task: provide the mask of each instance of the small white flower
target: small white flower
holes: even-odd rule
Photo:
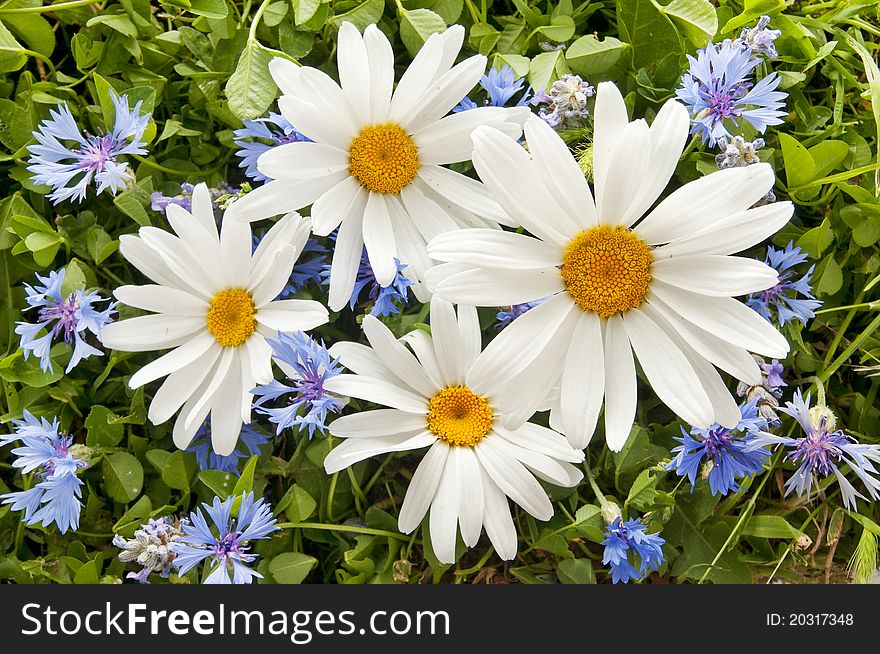
[[[349,300],[365,245],[378,284],[388,287],[397,272],[396,258],[408,265],[405,273],[414,283],[414,292],[421,301],[427,301],[424,272],[432,263],[426,255],[426,242],[438,234],[463,227],[509,225],[509,218],[478,182],[442,166],[471,159],[471,132],[477,125],[490,125],[515,138],[521,134],[521,126],[529,112],[528,108],[485,107],[447,115],[476,84],[486,68],[486,57],[477,55],[453,66],[463,42],[464,29],[457,25],[429,37],[394,89],[394,54],[389,40],[375,24],[367,27],[363,35],[347,21],[339,29],[337,57],[340,84],[318,69],[277,58],[270,63],[270,72],[283,93],[278,102],[281,114],[312,142],[295,142],[270,149],[258,158],[257,169],[272,180],[232,204],[229,214],[250,222],[310,205],[314,234],[327,235],[339,227],[331,268],[329,298],[330,309],[340,310]]]
[[[114,323],[104,328],[103,344],[115,350],[138,352],[175,348],[134,373],[128,385],[133,389],[168,375],[152,399],[148,414],[154,424],[164,423],[180,410],[173,431],[174,443],[185,449],[210,412],[213,451],[226,456],[234,450],[243,423],[250,423],[253,387],[272,380],[272,351],[265,337],[274,337],[278,331],[306,331],[328,321],[327,309],[315,300],[274,300],[284,287],[309,234],[309,221],[292,212],[269,229],[254,253],[249,225],[226,219],[218,235],[209,191],[204,183],[194,188],[191,214],[178,205],[168,205],[165,215],[177,236],[155,227],[141,227],[137,236],[127,235],[120,237],[120,252],[132,265],[156,283],[147,285],[128,285],[117,288],[114,296],[125,304],[155,313]]]
[[[688,135],[688,110],[672,99],[662,107],[650,128],[644,120],[629,122],[623,98],[612,83],[602,83],[596,97],[593,159],[596,201],[578,165],[559,136],[541,120],[532,116],[525,124],[528,152],[511,138],[489,127],[475,129],[473,163],[484,184],[515,220],[533,235],[472,228],[438,236],[428,245],[431,258],[446,262],[428,271],[428,286],[443,299],[482,306],[504,306],[549,298],[511,323],[491,342],[471,374],[475,382],[508,380],[528,369],[535,407],[561,378],[561,389],[550,420],[577,448],[586,446],[593,434],[604,398],[606,440],[613,450],[621,450],[630,432],[636,411],[637,381],[633,350],[657,396],[693,427],[706,428],[716,422],[731,428],[739,422],[741,413],[714,366],[750,384],[761,383],[760,371],[750,352],[783,359],[789,348],[785,338],[766,320],[734,297],[769,288],[778,283],[777,271],[761,262],[731,255],[765,240],[789,220],[793,208],[789,201],[751,208],[774,184],[773,170],[767,163],[721,170],[682,186],[652,208],[675,170]]]
[[[330,352],[355,374],[342,374],[325,381],[327,390],[389,407],[340,417],[329,426],[332,435],[346,439],[329,453],[323,465],[330,474],[374,455],[429,447],[411,480],[399,517],[399,528],[406,534],[416,529],[430,508],[429,528],[434,551],[441,562],[454,563],[457,526],[466,545],[475,546],[483,527],[500,557],[511,560],[517,552],[517,535],[506,498],[513,500],[537,519],[548,520],[553,514],[552,504],[536,477],[560,486],[573,487],[582,479],[582,472],[570,463],[583,461],[584,455],[553,430],[527,422],[534,411],[522,411],[529,388],[520,380],[509,384],[489,379],[476,383],[471,373],[480,366],[481,332],[475,307],[459,305],[457,317],[452,305],[436,298],[431,301],[431,336],[420,329],[410,332],[399,341],[377,318],[366,316],[362,325],[371,347],[349,342],[336,343]]]

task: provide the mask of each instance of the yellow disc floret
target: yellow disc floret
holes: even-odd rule
[[[445,388],[430,400],[427,419],[428,429],[438,437],[451,445],[473,447],[488,434],[493,425],[493,410],[485,398],[475,394],[464,384]]]
[[[637,307],[643,302],[651,279],[651,267],[653,260],[650,246],[623,227],[599,226],[582,232],[571,241],[564,252],[561,273],[569,293],[581,309],[594,312],[602,318]]]
[[[367,189],[382,193],[396,194],[412,181],[419,169],[418,149],[410,136],[396,123],[386,123],[366,127],[353,139],[350,150],[350,172]]]
[[[237,347],[243,344],[256,329],[256,308],[250,293],[243,289],[235,288],[220,291],[211,299],[206,318],[207,328],[221,346],[228,347]]]

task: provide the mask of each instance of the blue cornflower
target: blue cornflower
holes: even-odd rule
[[[657,534],[646,534],[647,527],[640,520],[634,519],[623,522],[619,515],[608,527],[605,533],[603,560],[603,564],[611,566],[613,583],[627,583],[631,580],[639,580],[652,570],[658,570],[664,559],[662,548],[666,541]],[[639,566],[638,571],[632,563],[637,554]]]
[[[289,281],[280,294],[280,298],[286,298],[296,293],[310,283],[321,285],[324,281],[324,271],[329,268],[328,260],[329,250],[313,238],[309,238],[302,251],[303,255],[310,253],[314,255],[308,258],[298,257],[294,267]]]
[[[501,329],[505,327],[515,319],[544,302],[546,298],[523,303],[506,307],[503,310],[496,313],[496,320],[498,321],[497,328]]]
[[[744,28],[738,40],[745,47],[749,49],[751,56],[756,57],[763,55],[770,59],[774,59],[779,55],[773,42],[782,35],[780,30],[766,29],[770,22],[770,17],[767,15],[762,15],[759,19],[758,23],[752,28]]]
[[[245,565],[254,561],[258,555],[249,553],[250,541],[267,538],[269,534],[278,529],[270,508],[261,498],[255,502],[253,492],[231,497],[222,502],[216,496],[211,506],[203,502],[202,507],[212,521],[214,529],[208,524],[201,508],[189,514],[189,524],[182,524],[184,535],[169,544],[175,555],[172,565],[178,569],[178,574],[183,575],[205,559],[211,558],[210,565],[213,569],[205,580],[204,584],[247,584],[263,576]],[[240,500],[237,517],[232,516],[233,505]]]
[[[364,289],[368,289],[367,298],[373,301],[373,305],[369,313],[375,317],[386,316],[399,313],[399,306],[405,305],[408,300],[409,288],[414,283],[402,273],[408,266],[395,258],[397,269],[395,277],[388,286],[380,286],[376,279],[369,261],[366,249],[364,249],[355,282],[350,299],[349,306],[352,311],[358,303]],[[322,274],[324,284],[329,284],[331,265],[325,264]]]
[[[328,412],[338,413],[344,407],[341,401],[323,388],[326,380],[340,374],[341,366],[323,345],[302,332],[295,332],[291,334],[279,333],[278,338],[266,338],[273,350],[274,357],[286,374],[291,386],[274,380],[270,384],[259,386],[251,392],[258,397],[254,404],[258,412],[269,416],[270,422],[277,424],[277,434],[287,428],[308,429],[309,438],[313,437],[315,429],[325,433]],[[287,405],[280,408],[267,408],[264,404],[284,396],[289,396]]]
[[[808,256],[790,242],[783,251],[768,245],[765,263],[779,272],[779,282],[774,286],[759,293],[751,294],[747,300],[749,306],[769,321],[773,321],[772,310],[775,309],[777,320],[781,326],[795,319],[805,326],[808,319],[815,317],[815,310],[823,304],[812,295],[811,276],[814,270],[814,264],[800,279],[793,279],[795,274],[792,268],[806,261]],[[798,294],[804,298],[797,298]]]
[[[258,431],[248,424],[243,424],[236,447],[230,455],[218,455],[213,448],[211,438],[210,421],[206,420],[198,430],[190,445],[184,451],[195,453],[198,466],[202,470],[215,470],[238,475],[240,461],[260,453],[260,448],[270,440],[269,436]]]
[[[710,44],[698,51],[696,59],[689,54],[690,68],[682,77],[682,87],[676,90],[676,94],[688,107],[693,120],[692,134],[698,134],[713,147],[721,137],[733,138],[725,123],[739,124],[739,119],[744,119],[762,134],[769,125],[780,124],[785,113],[782,109],[787,93],[776,90],[781,80],[777,73],[772,73],[755,84],[748,78],[761,61],[751,57],[751,51],[726,39],[722,44]]]
[[[794,490],[800,497],[809,496],[814,478],[834,474],[839,484],[845,508],[856,509],[856,498],[868,499],[853,487],[840,470],[840,465],[847,464],[865,485],[872,500],[880,499],[880,479],[875,475],[880,475],[872,462],[880,464],[880,445],[861,444],[841,430],[836,429],[836,418],[827,407],[820,405],[810,408],[810,394],[804,398],[798,388],[793,398],[781,411],[795,418],[805,435],[799,438],[781,437],[762,431],[752,443],[752,447],[782,445],[793,449],[784,459],[797,464],[799,469],[785,482],[786,497]]]
[[[481,78],[479,84],[486,92],[488,96],[484,102],[484,106],[503,107],[507,106],[515,94],[523,90],[525,79],[517,79],[512,67],[505,65],[500,69],[492,67]],[[466,96],[452,111],[456,113],[476,108],[477,104]],[[516,102],[514,106],[525,106],[529,101],[531,88],[527,87],[525,91]]]
[[[770,454],[769,450],[750,447],[756,432],[767,428],[767,420],[759,415],[756,401],[750,401],[740,405],[741,419],[734,429],[729,429],[715,423],[707,429],[692,428],[690,434],[681,427],[682,437],[674,439],[682,444],[671,451],[678,454],[666,467],[667,471],[675,469],[679,476],[687,476],[691,482],[693,491],[704,458],[710,467],[707,477],[713,495],[723,495],[741,490],[736,480],[761,472]]]
[[[192,194],[195,187],[191,183],[185,182],[180,185],[180,193],[174,196],[166,196],[162,193],[158,191],[151,193],[150,197],[152,210],[160,213],[164,213],[167,206],[172,204],[177,205],[189,212],[192,212]],[[238,193],[240,189],[233,187],[225,182],[221,182],[218,186],[210,188],[209,191],[212,201],[217,208],[219,198],[226,195]]]
[[[50,271],[47,277],[35,275],[41,284],[24,284],[27,294],[28,309],[39,308],[37,323],[17,322],[14,332],[20,336],[20,346],[26,359],[32,353],[40,359],[41,370],[53,370],[50,354],[51,345],[61,333],[65,342],[74,344],[72,355],[66,369],[68,373],[82,360],[92,355],[102,355],[102,351],[86,343],[83,337],[87,330],[100,339],[103,326],[111,322],[116,302],[110,303],[103,311],[93,308],[93,303],[107,301],[96,292],[88,292],[77,289],[64,298],[61,291],[66,272],[63,268],[59,271]],[[47,333],[38,339],[37,334],[45,329]]]
[[[545,104],[549,106],[539,109],[539,116],[552,127],[558,129],[570,129],[580,127],[584,125],[589,114],[586,105],[587,99],[595,94],[594,87],[577,75],[566,74],[553,83],[549,94],[543,91],[537,91],[529,104],[536,105]]]
[[[118,96],[111,90],[110,94],[115,110],[115,123],[111,133],[93,135],[80,130],[65,102],[50,110],[50,119],[43,121],[33,135],[39,143],[27,147],[31,155],[28,170],[34,174],[32,179],[37,184],[50,186],[53,190],[47,197],[54,204],[70,199],[83,200],[88,187],[94,178],[97,195],[107,189],[113,194],[125,187],[126,181],[132,178],[126,162],[117,160],[122,155],[145,154],[143,135],[151,114],[141,114],[141,100],[131,110],[126,95]],[[76,143],[70,146],[65,145],[64,141]]]
[[[262,154],[268,150],[281,145],[294,142],[310,140],[295,129],[293,125],[280,114],[270,112],[268,117],[254,120],[245,120],[244,127],[234,130],[234,143],[241,148],[235,154],[243,160],[239,163],[239,168],[245,168],[245,175],[257,181],[272,181],[257,170],[257,161]]]
[[[79,525],[81,488],[83,484],[75,474],[79,468],[88,467],[88,463],[73,456],[69,451],[73,438],[59,433],[59,423],[56,417],[51,423],[44,418],[37,419],[25,409],[22,421],[12,421],[17,428],[14,433],[0,436],[0,447],[20,440],[22,446],[12,449],[12,454],[19,457],[11,464],[25,475],[34,471],[41,481],[28,490],[0,495],[3,504],[11,504],[11,510],[25,512],[22,521],[29,526],[40,523],[45,527],[54,522],[63,535],[69,529],[76,531]]]

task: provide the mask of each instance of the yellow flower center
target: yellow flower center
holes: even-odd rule
[[[350,150],[350,172],[367,189],[378,192],[396,194],[412,181],[419,169],[418,149],[410,136],[396,123],[386,123],[366,127],[353,139]]]
[[[561,273],[569,293],[577,304],[585,311],[593,311],[602,318],[637,307],[643,302],[651,279],[651,267],[653,260],[650,247],[628,230],[622,227],[598,226],[578,234],[566,247],[561,268]]]
[[[237,347],[243,344],[256,329],[256,308],[251,296],[246,290],[238,288],[221,290],[211,299],[206,318],[207,328],[221,346],[228,347]]]
[[[438,437],[451,445],[473,447],[488,434],[493,425],[493,411],[486,399],[473,393],[466,385],[446,387],[430,400],[427,419],[428,429]]]

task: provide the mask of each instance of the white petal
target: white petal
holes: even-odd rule
[[[512,139],[518,139],[523,129],[514,122],[508,122],[508,110],[500,107],[479,107],[471,110],[451,114],[428,126],[412,136],[419,150],[419,160],[422,165],[440,165],[466,161],[470,160],[473,147],[471,133],[478,125],[488,125],[501,131]]]
[[[543,355],[549,343],[560,334],[568,334],[578,316],[571,299],[566,294],[559,294],[546,301],[517,318],[497,335],[483,351],[468,373],[466,382],[469,386],[490,387],[509,379],[523,370],[534,360]]]
[[[268,68],[273,80],[280,90],[282,95],[288,94],[297,95],[305,95],[306,90],[300,77],[301,66],[289,60],[282,57],[274,57],[269,63]]]
[[[274,267],[277,254],[286,246],[293,246],[295,251],[299,253],[307,240],[310,232],[309,220],[302,217],[296,211],[287,214],[273,226],[262,238],[252,256],[250,268],[250,274],[245,288],[254,289]]]
[[[222,383],[213,398],[211,406],[211,441],[214,452],[221,456],[228,456],[235,449],[242,426],[241,412],[242,394],[241,378],[235,374],[230,374]]]
[[[688,423],[702,429],[708,428],[714,421],[714,411],[711,402],[702,387],[698,376],[684,354],[676,347],[674,342],[646,315],[637,309],[630,309],[623,316],[623,323],[633,348],[644,372],[654,391],[661,400]]]
[[[457,473],[455,453],[449,452],[435,496],[430,506],[429,527],[432,547],[437,558],[441,563],[452,564],[456,561],[455,551],[458,515],[461,489]]]
[[[301,141],[281,145],[271,148],[259,157],[257,167],[262,174],[272,179],[294,179],[298,180],[319,178],[337,173],[349,169],[348,153],[329,144]]]
[[[173,443],[180,449],[185,449],[189,446],[198,430],[206,420],[210,411],[210,405],[205,405],[195,419],[188,423],[184,419],[184,415],[188,405],[195,401],[197,396],[192,396],[187,402],[175,421],[172,431]]]
[[[446,210],[423,193],[413,183],[402,189],[399,196],[407,214],[418,231],[427,242],[437,235],[457,230],[458,226],[455,220],[450,216]]]
[[[486,68],[486,58],[481,55],[475,55],[458,64],[444,74],[433,84],[428,88],[426,93],[409,114],[401,118],[401,124],[411,133],[417,132],[430,123],[437,121],[451,111],[476,85]]]
[[[333,114],[334,106],[332,102],[326,103],[317,98],[318,105],[303,98],[291,95],[283,95],[278,100],[278,106],[283,116],[301,133],[313,141],[330,145],[347,152],[350,148],[353,139],[359,126],[355,122],[355,130],[349,131],[350,125],[342,124],[335,122]],[[350,108],[346,102],[342,104],[343,109],[337,113],[350,114]],[[306,74],[305,68],[300,74]]]
[[[537,237],[564,246],[580,229],[574,219],[566,214],[545,185],[537,164],[517,142],[493,128],[482,126],[475,130],[472,137],[474,142],[473,164],[481,179],[501,206],[521,225]]]
[[[370,191],[363,217],[363,237],[370,264],[378,284],[383,287],[391,284],[397,274],[397,267],[395,261],[397,254],[397,249],[388,206],[384,194]]]
[[[435,260],[507,269],[526,270],[556,267],[562,262],[563,248],[527,235],[491,229],[470,229],[450,232],[435,237],[428,245],[428,253]]]
[[[564,487],[571,487],[577,485],[583,477],[583,473],[567,463],[558,462],[552,457],[535,451],[530,448],[521,446],[502,438],[494,443],[504,448],[509,455],[517,460],[538,477],[552,484]]]
[[[640,184],[636,197],[632,200],[621,221],[623,225],[630,226],[643,215],[646,210],[655,202],[667,185],[677,166],[688,137],[690,119],[687,109],[678,101],[670,98],[661,108],[650,127],[649,138],[650,143],[649,162],[646,173]]]
[[[460,348],[460,335],[455,313],[451,304],[438,298],[434,298],[431,302],[430,316],[432,337],[437,358],[446,387],[461,384],[465,378],[465,374],[463,353]]]
[[[432,337],[424,331],[420,329],[415,329],[402,336],[400,341],[409,345],[415,354],[425,372],[436,386],[441,388],[444,383],[443,376],[435,351]]]
[[[119,247],[121,255],[143,274],[158,284],[184,290],[188,292],[191,290],[188,284],[172,271],[157,252],[140,238],[129,234],[124,234],[119,237]]]
[[[728,342],[761,355],[776,358],[784,358],[789,350],[789,345],[784,336],[775,329],[772,324],[741,302],[731,298],[720,298],[698,295],[669,286],[655,280],[651,285],[651,291],[670,308],[692,323]]]
[[[610,157],[605,178],[601,181],[597,176],[596,189],[596,205],[600,224],[613,225],[625,224],[624,218],[631,204],[639,193],[648,170],[648,153],[650,145],[649,129],[646,122],[641,119],[629,123],[621,132],[617,143]]]
[[[672,242],[695,233],[731,214],[741,212],[752,206],[772,188],[775,178],[772,168],[766,162],[753,165],[720,170],[685,184],[662,201],[634,230],[639,237],[652,245]]]
[[[459,502],[458,511],[458,518],[463,541],[469,547],[475,546],[482,532],[484,508],[483,485],[481,474],[481,467],[472,448],[462,447],[452,447],[449,456],[455,461],[454,465],[457,473]]]
[[[439,34],[432,34],[427,40],[403,74],[393,94],[388,115],[390,120],[398,123],[411,112],[438,75],[448,71],[455,55],[446,67],[442,67],[443,62],[444,38]]]
[[[227,348],[222,349],[221,354],[213,370],[209,373],[196,393],[186,404],[182,410],[180,416],[184,421],[184,425],[188,430],[192,425],[203,413],[205,408],[213,407],[213,401],[221,386],[228,383],[233,384],[240,388],[240,366],[237,348]],[[237,416],[240,406],[240,396],[236,395],[231,408]]]
[[[510,218],[501,207],[491,196],[482,184],[457,172],[437,166],[423,166],[419,169],[418,176],[430,189],[451,202],[475,214],[495,221],[501,224],[512,224]]]
[[[348,176],[347,171],[321,178],[295,181],[276,180],[265,183],[234,202],[226,211],[224,218],[251,222],[297,210],[313,203],[324,193]]]
[[[272,302],[260,308],[255,316],[259,323],[275,330],[284,332],[303,331],[308,331],[327,323],[329,318],[328,311],[320,302],[309,300],[292,299]]]
[[[793,203],[785,201],[773,203],[731,214],[719,219],[698,232],[655,249],[654,253],[657,258],[685,255],[706,254],[726,255],[742,251],[764,241],[784,226],[790,219],[793,212]]]
[[[403,207],[398,197],[388,195],[385,199],[395,234],[396,246],[398,250],[398,259],[406,265],[401,274],[414,283],[410,288],[418,301],[424,303],[429,301],[430,297],[424,281],[427,269],[432,266],[433,262],[427,254],[427,246],[425,240],[415,227],[411,216]]]
[[[629,339],[622,321],[618,314],[607,319],[605,334],[605,423],[606,441],[611,451],[620,451],[628,439],[635,418],[637,395],[637,383],[635,367]]]
[[[391,452],[406,451],[431,446],[437,439],[431,432],[423,431],[414,435],[407,433],[380,437],[347,439],[333,449],[324,460],[324,466],[327,473],[332,474],[370,457]]]
[[[735,346],[686,320],[654,296],[646,304],[656,309],[680,336],[702,357],[714,365],[750,385],[760,384],[761,378],[761,372],[754,359],[745,348]]]
[[[206,328],[205,317],[185,317],[162,314],[142,316],[108,324],[102,329],[102,344],[109,348],[122,351],[137,352],[172,348],[185,342],[198,332]]]
[[[595,430],[604,395],[605,375],[604,351],[601,326],[598,316],[591,312],[583,312],[577,324],[567,354],[565,355],[561,386],[561,405],[564,433],[574,448],[584,449],[590,441]]]
[[[553,507],[543,488],[534,476],[500,444],[490,435],[476,445],[474,449],[481,464],[498,487],[511,499],[532,515],[541,520],[548,520],[553,514]]]
[[[363,38],[366,48],[369,67],[370,89],[370,109],[372,121],[376,123],[387,119],[391,98],[394,79],[394,55],[392,47],[386,36],[376,25],[372,24],[365,29]]]
[[[511,516],[507,497],[503,492],[492,480],[488,473],[481,467],[484,495],[484,524],[487,535],[499,556],[505,560],[511,560],[516,557],[518,540],[516,529]]]
[[[363,344],[347,341],[340,341],[331,346],[329,350],[331,356],[335,357],[349,370],[359,375],[364,375],[392,380],[396,377],[383,363],[373,349]]]
[[[195,293],[205,298],[211,298],[223,285],[223,281],[219,274],[208,272],[202,265],[196,256],[196,252],[192,250],[178,238],[166,231],[152,227],[142,227],[139,231],[140,238],[156,251],[170,269]]]
[[[331,266],[329,296],[328,300],[329,308],[333,311],[340,311],[350,300],[363,252],[363,214],[354,213],[344,219],[338,231]],[[364,195],[364,205],[366,200]]]
[[[220,236],[220,258],[221,269],[225,274],[226,282],[233,287],[246,285],[248,281],[248,276],[251,271],[252,236],[249,224],[235,220],[228,220],[224,218]]]
[[[348,176],[318,198],[312,206],[310,214],[313,222],[313,232],[319,236],[326,236],[338,227],[343,220],[350,216],[362,214],[366,205],[367,192],[354,177]]]
[[[173,287],[149,284],[140,286],[134,285],[119,286],[114,292],[114,296],[121,302],[130,306],[153,312],[185,316],[206,316],[210,305],[202,299],[182,290]]]
[[[478,314],[476,308],[470,305],[458,305],[457,312],[459,332],[459,348],[461,352],[462,370],[466,372],[470,368],[481,352],[482,346],[482,334]]]
[[[347,438],[370,438],[420,433],[426,429],[426,417],[393,409],[380,409],[365,411],[340,417],[333,421],[329,427],[330,432],[334,437]]]
[[[349,107],[343,91],[337,83],[328,75],[319,69],[311,67],[302,67],[299,75],[306,88],[305,92],[293,93],[292,96],[307,100],[320,110],[320,116],[325,125],[331,125],[336,133],[332,136],[341,135],[344,143],[347,138],[348,144],[343,144],[343,149],[347,149],[348,145],[359,129],[360,124]],[[284,111],[283,105],[279,101],[279,107]],[[320,138],[309,137],[321,142]],[[324,133],[323,127],[320,133]],[[297,122],[292,123],[298,126]]]
[[[716,297],[731,297],[761,291],[771,287],[778,283],[778,272],[766,264],[757,260],[731,256],[717,255],[687,255],[654,261],[651,271],[654,278],[672,286],[696,293]]]
[[[628,123],[627,109],[622,96],[616,86],[610,82],[603,82],[598,85],[595,102],[594,115],[593,144],[593,153],[594,187],[597,197],[606,183],[608,167],[619,140],[619,136]]]
[[[398,527],[401,532],[407,534],[415,530],[421,522],[435,496],[444,469],[448,454],[451,448],[441,441],[437,441],[428,451],[418,466],[408,486],[398,519]]]
[[[469,304],[477,306],[508,306],[538,300],[553,295],[566,295],[564,282],[557,268],[553,267],[528,270],[518,270],[495,268],[472,267],[466,264],[450,263],[435,266],[428,270],[426,277],[428,287],[432,292],[449,301]]]
[[[581,462],[585,459],[584,452],[579,449],[574,449],[562,435],[549,428],[531,423],[524,423],[521,427],[514,429],[508,429],[496,425],[493,430],[505,440],[527,450],[531,450],[559,460],[575,463]]]
[[[249,386],[243,386],[244,390],[248,391],[252,390],[254,385],[261,384],[269,384],[273,377],[271,362],[272,362],[273,349],[262,335],[257,335],[250,338],[245,342],[246,354],[242,359],[248,361],[250,377],[253,381],[253,385]]]
[[[431,397],[441,389],[433,383],[417,360],[404,345],[399,342],[388,328],[380,320],[368,314],[363,320],[362,328],[367,339],[379,358],[393,371],[395,375],[408,386],[426,397]]]
[[[337,38],[337,64],[341,86],[353,114],[358,122],[363,125],[370,124],[371,120],[370,89],[370,68],[367,51],[362,37],[357,28],[350,22],[345,22],[340,26]]]
[[[129,387],[134,389],[177,371],[191,364],[204,355],[216,342],[213,336],[208,331],[202,331],[183,344],[149,363],[132,376],[129,382]]]
[[[597,225],[597,214],[592,194],[582,171],[564,142],[548,124],[537,116],[531,115],[525,124],[525,133],[530,152],[537,163],[544,182],[559,204],[582,230]]]
[[[279,249],[275,255],[274,260],[267,273],[256,285],[249,289],[254,305],[260,310],[280,294],[289,280],[297,254],[292,246],[288,245]]]
[[[193,191],[191,201],[191,216],[210,234],[213,239],[217,239],[218,235],[215,219],[212,199],[206,183],[203,182],[196,185]]]
[[[427,414],[427,400],[409,390],[402,388],[387,380],[361,375],[342,374],[325,380],[325,389],[333,393],[356,398],[408,412],[418,414]]]
[[[222,348],[216,342],[204,355],[191,364],[169,375],[154,395],[148,411],[148,417],[153,424],[161,424],[168,420],[195,393],[217,361]]]

